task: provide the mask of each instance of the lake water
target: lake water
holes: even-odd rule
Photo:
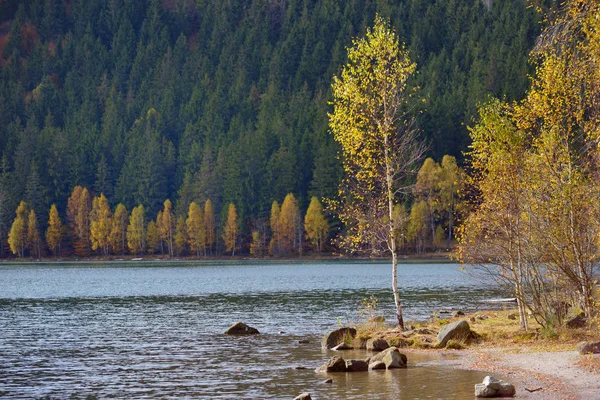
[[[121,264],[46,264],[0,265],[0,398],[59,398],[95,396],[99,398],[292,398],[307,390],[316,399],[363,399],[472,398],[474,383],[481,382],[485,373],[457,370],[443,366],[439,355],[410,354],[408,369],[348,374],[331,374],[333,384],[322,384],[328,376],[313,371],[335,353],[320,349],[320,339],[324,332],[359,318],[358,308],[362,299],[374,294],[379,300],[379,311],[391,322],[394,315],[390,265],[379,263],[164,263],[125,262]],[[407,264],[399,266],[399,285],[407,319],[426,319],[436,310],[452,308],[471,312],[481,306],[480,300],[508,295],[487,282],[460,271],[457,264]],[[260,330],[261,335],[249,337],[230,337],[222,334],[235,321],[243,321]],[[344,353],[345,358],[366,358],[366,351]],[[310,344],[298,344],[299,339],[308,339]]]

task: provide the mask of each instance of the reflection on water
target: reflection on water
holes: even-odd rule
[[[96,394],[101,398],[291,398],[306,390],[319,399],[458,398],[472,397],[474,383],[481,380],[484,374],[441,367],[432,355],[410,354],[408,369],[349,374],[333,374],[334,384],[321,384],[327,376],[314,373],[314,369],[334,353],[320,350],[320,334],[336,326],[336,320],[349,321],[356,319],[359,301],[371,294],[378,296],[383,313],[391,319],[393,302],[388,285],[389,265],[358,264],[246,265],[233,266],[200,266],[179,265],[144,267],[70,267],[47,265],[31,267],[0,267],[0,398],[24,398]],[[475,308],[479,299],[499,295],[472,278],[458,271],[456,265],[410,265],[401,267],[401,291],[407,314],[412,318],[424,318],[439,307]],[[258,328],[262,334],[254,337],[227,337],[221,333],[238,319]],[[357,352],[344,357],[364,358],[367,353]],[[297,344],[303,338],[309,338],[310,345]]]

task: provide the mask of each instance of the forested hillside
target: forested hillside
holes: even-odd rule
[[[235,203],[244,233],[253,221],[269,218],[272,202],[294,192],[301,210],[306,210],[311,197],[335,196],[340,174],[337,148],[327,130],[331,80],[345,62],[346,47],[372,23],[376,12],[389,19],[407,45],[419,71],[415,78],[420,88],[415,99],[418,124],[434,158],[450,153],[460,158],[469,141],[465,125],[471,122],[478,102],[490,95],[510,100],[521,98],[528,86],[528,53],[540,30],[540,15],[524,0],[491,1],[425,0],[334,1],[330,0],[36,0],[27,1],[7,0],[0,2],[0,242],[4,243],[21,199],[36,212],[42,230],[46,229],[50,207],[54,202],[62,219],[66,217],[68,199],[76,185],[89,188],[93,195],[105,194],[111,206],[122,203],[129,209],[141,204],[152,219],[167,199],[173,200],[175,216],[186,216],[190,202],[213,201],[219,225],[224,223],[228,203]]]

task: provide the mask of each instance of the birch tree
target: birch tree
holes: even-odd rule
[[[343,167],[345,174],[339,189],[339,200],[329,204],[336,211],[347,230],[342,243],[350,250],[358,250],[371,243],[392,256],[392,286],[396,308],[398,328],[404,329],[404,321],[397,279],[397,257],[396,222],[394,216],[394,207],[398,202],[400,194],[408,192],[407,179],[416,173],[417,164],[424,152],[424,147],[417,139],[417,133],[408,106],[411,90],[406,83],[416,70],[416,64],[411,61],[407,51],[387,22],[377,15],[373,29],[368,29],[364,37],[353,41],[353,46],[348,49],[348,62],[339,76],[335,76],[332,86],[334,111],[329,116],[329,126],[334,138],[341,146]]]

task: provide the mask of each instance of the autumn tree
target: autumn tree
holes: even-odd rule
[[[8,237],[9,246],[13,254],[16,254],[20,257],[24,257],[27,244],[27,233],[28,211],[27,202],[21,201],[16,211],[16,217],[12,224]]]
[[[127,228],[127,244],[132,254],[143,254],[146,248],[146,240],[145,211],[143,205],[139,205],[132,210],[129,220],[129,224]]]
[[[206,234],[206,245],[209,249],[212,255],[212,250],[216,243],[216,228],[215,215],[212,203],[210,199],[205,201],[204,212],[204,223]]]
[[[172,205],[171,201],[167,199],[164,203],[164,208],[157,218],[156,222],[160,232],[161,239],[166,243],[169,254],[172,257],[174,253],[175,219],[173,214]]]
[[[293,194],[289,192],[286,196],[282,204],[279,219],[279,226],[281,238],[281,246],[283,251],[287,253],[293,252],[297,252],[301,253],[302,247],[301,243],[302,237],[302,230],[301,219],[298,202]]]
[[[187,251],[188,238],[187,231],[186,220],[182,217],[178,217],[175,229],[174,246],[175,254],[178,256],[185,255]]]
[[[441,168],[432,158],[427,158],[417,173],[417,178],[414,190],[417,200],[424,202],[427,206],[427,216],[429,223],[429,237],[433,245],[436,228],[436,214],[440,204],[439,187],[439,183]]]
[[[200,256],[201,254],[206,255],[206,230],[204,222],[204,216],[202,210],[195,202],[190,202],[188,210],[188,216],[186,220],[187,234],[191,251],[197,255],[195,256]]]
[[[428,204],[424,201],[417,201],[412,205],[407,228],[407,240],[414,244],[415,251],[420,254],[424,252],[426,244],[427,233],[429,224],[429,214],[430,210]]]
[[[127,230],[129,218],[128,212],[126,207],[120,202],[115,208],[114,215],[112,219],[112,223],[110,240],[113,251],[119,254],[124,255],[127,247]]]
[[[27,246],[29,249],[31,256],[37,258],[41,257],[42,243],[37,217],[35,212],[32,208],[29,213],[28,217],[27,232]]]
[[[149,254],[154,254],[159,251],[162,251],[162,243],[159,229],[155,221],[153,220],[148,222],[146,232],[146,240],[147,250]]]
[[[100,196],[94,198],[90,215],[90,228],[92,248],[94,250],[100,249],[105,256],[110,255],[110,240],[113,222],[112,221],[112,213],[107,198],[101,193]]]
[[[65,228],[62,223],[56,205],[52,204],[49,214],[48,227],[46,234],[46,242],[51,252],[55,255],[60,254],[61,245],[63,238]]]
[[[304,221],[304,228],[308,239],[314,246],[317,252],[322,252],[323,244],[329,233],[329,225],[323,211],[323,208],[319,200],[313,196],[306,213]]]
[[[76,253],[81,256],[89,255],[88,254],[90,247],[90,215],[92,203],[88,189],[81,186],[76,186],[68,200],[67,212],[67,216],[73,237],[73,242]]]
[[[222,237],[224,241],[226,250],[228,252],[230,252],[233,257],[238,247],[237,241],[239,229],[239,223],[236,208],[234,204],[230,202],[228,209],[227,217]]]
[[[343,244],[352,249],[360,249],[364,244],[375,243],[392,256],[392,286],[397,313],[397,322],[400,329],[405,327],[397,281],[397,256],[394,208],[398,202],[400,194],[408,191],[407,180],[415,171],[417,162],[424,154],[424,146],[419,143],[408,105],[411,90],[407,86],[408,79],[416,71],[416,64],[411,61],[404,45],[399,43],[397,35],[383,18],[376,16],[374,28],[368,29],[365,37],[353,41],[353,46],[348,49],[348,63],[341,72],[341,76],[336,76],[332,85],[334,111],[329,116],[329,125],[335,140],[341,145],[343,165],[345,176],[340,186],[339,201],[331,203],[347,230]]]
[[[250,246],[250,254],[256,257],[263,257],[265,252],[265,248],[264,244],[263,233],[258,230],[252,230],[252,240]]]
[[[272,204],[270,216],[271,239],[269,247],[269,252],[272,254],[279,254],[281,251],[281,234],[280,219],[281,209],[279,203],[275,200]]]
[[[457,204],[459,197],[459,193],[462,182],[462,173],[457,164],[455,157],[448,155],[444,155],[441,163],[440,176],[438,180],[439,189],[440,193],[439,198],[440,203],[439,208],[445,211],[446,215],[448,228],[447,233],[446,248],[449,249],[453,235],[453,230],[456,216]]]

